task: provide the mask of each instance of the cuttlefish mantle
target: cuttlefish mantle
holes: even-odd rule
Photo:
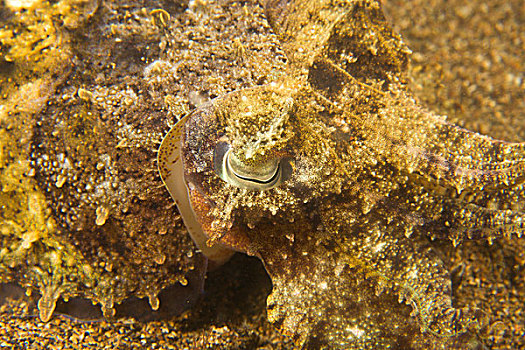
[[[188,185],[184,178],[184,168],[183,159],[181,156],[181,140],[185,122],[187,121],[191,113],[175,124],[165,137],[162,142],[158,152],[158,166],[161,178],[175,202],[182,218],[185,226],[196,245],[209,260],[212,266],[219,266],[228,261],[234,253],[233,250],[219,243],[214,244],[210,246],[207,243],[208,239],[196,217],[189,199]]]

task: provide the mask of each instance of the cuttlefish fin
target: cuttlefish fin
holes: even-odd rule
[[[181,152],[182,146],[182,139],[185,123],[191,115],[190,113],[179,121],[168,133],[163,140],[159,149],[158,156],[158,166],[161,178],[175,202],[182,218],[185,226],[196,245],[207,258],[216,266],[221,265],[227,261],[234,253],[232,250],[220,244],[215,244],[209,247],[206,243],[208,239],[201,226],[190,203],[188,188],[184,178],[184,164]]]

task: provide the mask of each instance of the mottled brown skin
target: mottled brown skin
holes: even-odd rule
[[[9,14],[0,30],[0,185],[0,283],[15,282],[40,296],[38,304],[40,320],[49,321],[59,299],[86,298],[101,306],[105,316],[114,316],[116,304],[132,296],[148,299],[153,310],[159,308],[158,293],[173,285],[181,287],[180,311],[199,296],[206,271],[206,260],[195,248],[156,173],[156,150],[166,130],[166,113],[152,97],[158,70],[145,68],[159,56],[159,43],[165,30],[155,23],[150,12],[158,3],[111,2],[89,1],[64,1],[24,3],[19,11],[2,7],[2,15]],[[185,1],[173,1],[165,8],[178,16],[186,7]],[[123,6],[135,19],[133,23],[119,25]]]
[[[105,316],[119,316],[118,304],[129,297],[146,298],[158,316],[168,302],[157,296],[172,285],[181,292],[170,309],[183,309],[198,297],[205,277],[205,261],[190,237],[157,171],[157,153],[161,140],[172,125],[188,111],[208,99],[235,90],[274,80],[285,71],[276,38],[265,20],[263,12],[255,3],[195,2],[188,8],[188,1],[107,1],[61,0],[50,2],[23,2],[29,9],[9,10],[7,4],[0,5],[0,16],[6,21],[0,29],[0,217],[0,283],[15,282],[40,299],[38,311],[41,321],[51,320],[56,303],[77,298],[85,298],[102,307]],[[222,43],[230,43],[240,36],[244,39],[232,48]]]
[[[289,60],[289,78],[263,87],[231,93],[192,113],[186,122],[182,141],[186,180],[194,209],[211,244],[219,242],[260,258],[272,279],[274,289],[268,299],[268,318],[307,347],[364,348],[475,348],[481,345],[471,333],[483,325],[481,312],[454,306],[449,272],[432,249],[429,239],[450,239],[454,245],[471,238],[495,239],[501,236],[521,235],[524,230],[525,145],[498,141],[457,127],[420,106],[406,90],[403,76],[408,60],[409,50],[387,24],[377,1],[341,1],[336,4],[322,0],[306,2],[269,1],[266,6],[270,22],[281,39]],[[227,140],[234,154],[249,167],[273,157],[291,159],[293,171],[289,179],[278,187],[262,191],[238,188],[227,183],[217,176],[213,163],[214,151],[219,140]]]

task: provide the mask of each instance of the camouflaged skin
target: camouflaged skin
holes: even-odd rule
[[[105,316],[112,318],[118,304],[130,297],[147,298],[153,311],[162,306],[158,294],[173,285],[179,290],[180,312],[201,295],[206,271],[206,258],[202,256],[187,233],[177,210],[157,171],[157,151],[163,138],[173,124],[191,109],[210,98],[238,89],[272,80],[282,72],[282,55],[274,55],[278,49],[277,40],[264,18],[263,11],[254,3],[228,5],[229,16],[224,16],[224,7],[219,4],[188,7],[188,1],[157,2],[64,0],[56,2],[26,2],[19,11],[0,5],[0,16],[6,23],[0,30],[0,86],[2,90],[0,113],[0,283],[15,282],[37,295],[41,320],[50,320],[58,299],[85,298],[101,306]],[[223,45],[248,29],[252,32],[236,50]],[[211,43],[207,35],[211,34],[218,36]],[[227,74],[232,74],[237,78],[225,81]],[[255,65],[248,57],[262,62]],[[205,21],[208,31],[202,31]]]
[[[481,348],[473,333],[484,325],[482,313],[468,307],[457,308],[453,302],[450,274],[433,250],[429,239],[449,239],[457,246],[463,239],[484,238],[490,240],[503,236],[520,236],[524,229],[525,145],[494,140],[453,125],[419,105],[406,89],[404,74],[410,51],[387,24],[377,1],[328,1],[294,2],[270,1],[265,5],[269,20],[280,39],[289,60],[289,75],[269,85],[228,94],[193,112],[185,122],[182,143],[186,179],[192,204],[211,245],[217,242],[261,258],[272,280],[274,289],[268,299],[268,315],[270,320],[307,347],[355,348]],[[293,174],[283,185],[264,191],[237,188],[220,179],[214,167],[214,148],[225,139],[236,156],[250,166],[274,157],[292,159]]]

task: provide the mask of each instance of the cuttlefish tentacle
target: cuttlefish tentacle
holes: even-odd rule
[[[465,203],[456,201],[444,200],[444,212],[443,219],[436,222],[432,222],[427,226],[432,226],[437,230],[447,229],[447,235],[457,244],[463,239],[478,239],[485,238],[490,241],[503,236],[510,237],[515,234],[520,238],[525,231],[525,214],[523,211],[491,209],[469,203]]]
[[[486,238],[490,240],[506,235],[516,234],[520,236],[525,230],[525,217],[524,206],[525,188],[522,180],[525,173],[521,171],[519,167],[513,167],[509,169],[485,170],[470,170],[455,162],[453,157],[444,154],[440,161],[434,160],[438,157],[433,155],[434,162],[429,160],[429,152],[419,152],[415,162],[410,159],[410,152],[403,146],[397,145],[398,149],[385,157],[391,165],[397,165],[400,176],[404,174],[413,181],[409,185],[420,189],[418,195],[405,201],[412,204],[408,211],[403,211],[398,207],[393,210],[409,216],[412,211],[422,218],[421,226],[433,237],[450,237],[456,244],[465,238]],[[443,176],[445,168],[449,169],[453,166],[455,174],[448,177]],[[520,152],[521,145],[513,150],[514,156]],[[450,162],[443,161],[449,156]],[[497,180],[502,177],[508,181]],[[470,157],[475,157],[474,151]],[[407,162],[404,166],[399,163]],[[412,152],[415,146],[411,145]]]
[[[465,309],[455,309],[452,302],[452,288],[448,271],[444,268],[443,263],[427,244],[414,238],[410,240],[402,235],[394,236],[387,230],[382,229],[379,224],[374,231],[370,231],[357,237],[354,233],[345,245],[347,254],[357,261],[362,263],[368,276],[377,278],[381,282],[396,288],[401,299],[405,299],[413,308],[412,316],[416,316],[420,321],[421,331],[441,336],[454,336],[463,332],[469,327],[474,325],[479,326],[474,310]]]
[[[408,95],[401,83],[410,51],[399,36],[392,31],[381,11],[380,2],[368,0],[351,0],[334,3],[326,0],[284,2],[277,0],[267,0],[266,12],[283,45],[291,64],[296,70],[308,72],[308,82],[327,99],[339,104],[338,110],[352,109],[349,105],[349,94],[357,85],[365,93],[367,102],[377,108],[373,115],[361,116],[361,130],[371,143],[377,142],[377,149],[393,164],[398,161],[397,168],[412,171],[440,180],[440,185],[453,186],[460,191],[465,189],[491,191],[521,185],[525,182],[525,144],[501,142],[475,133],[446,122],[444,118],[433,114],[416,105],[412,96]],[[392,104],[392,95],[396,96],[396,103]]]
[[[422,339],[421,332],[428,332],[438,336],[451,339],[465,332],[468,327],[476,325],[475,313],[467,308],[459,310],[452,306],[450,278],[442,263],[428,248],[424,243],[414,244],[405,238],[398,240],[379,230],[356,236],[354,229],[345,233],[343,227],[337,232],[297,232],[297,228],[283,222],[277,227],[270,225],[263,229],[272,237],[252,236],[251,248],[256,250],[261,257],[272,280],[273,290],[268,299],[268,318],[286,333],[292,335],[304,344],[313,333],[318,346],[329,346],[333,348],[363,348],[395,346],[399,341],[388,326],[395,323],[399,328],[395,331],[406,335],[415,344]],[[313,229],[312,225],[302,221],[299,227],[305,230]],[[399,300],[405,300],[412,306],[407,308],[399,304]],[[338,236],[335,250],[333,234]],[[465,341],[472,340],[471,336],[464,335]],[[279,250],[269,248],[273,246],[280,246]],[[290,242],[289,237],[294,237],[294,242]],[[418,318],[410,319],[409,314]]]
[[[300,241],[286,252],[287,256],[283,258],[283,252],[279,255],[266,251],[261,251],[266,268],[272,279],[273,288],[268,300],[268,318],[270,322],[277,324],[282,331],[294,337],[308,349],[307,343],[314,334],[315,349],[325,347],[350,349],[383,348],[394,346],[398,339],[390,332],[388,324],[399,324],[402,333],[418,338],[419,326],[417,322],[402,322],[409,318],[409,309],[399,304],[397,297],[389,292],[378,293],[379,280],[368,276],[363,270],[349,262],[343,254],[337,254],[330,249],[312,242]]]
[[[348,95],[330,105],[338,117],[337,122],[349,130],[339,133],[351,139],[361,140],[367,147],[361,153],[367,153],[370,159],[396,169],[397,175],[409,177],[414,186],[423,188],[428,197],[419,199],[414,208],[429,206],[429,210],[417,209],[427,225],[426,231],[433,237],[443,236],[444,229],[448,230],[447,236],[457,244],[464,238],[486,238],[491,240],[500,236],[514,233],[520,236],[524,232],[525,182],[525,143],[513,143],[496,140],[445,122],[445,118],[436,115],[416,105],[413,98],[405,92],[397,91],[396,98],[357,83],[355,79],[343,74],[340,85]],[[325,123],[332,124],[337,132],[343,128],[328,118]],[[343,146],[339,151],[343,154],[352,154],[352,150]],[[362,103],[367,103],[368,109],[363,112]],[[354,91],[355,98],[349,98],[349,91]],[[358,109],[362,109],[360,113],[352,112]]]
[[[364,139],[371,145],[376,158],[386,160],[392,165],[401,170],[419,174],[441,186],[451,186],[459,192],[466,190],[482,190],[486,193],[514,189],[522,194],[525,181],[525,143],[513,143],[496,140],[462,128],[447,122],[444,117],[436,115],[416,104],[413,97],[404,91],[404,87],[394,83],[389,87],[395,91],[395,100],[392,92],[384,91],[363,83],[341,68],[338,70],[345,72],[332,79],[327,79],[325,74],[315,72],[319,69],[313,65],[310,70],[309,82],[314,90],[320,91],[326,100],[335,101],[332,105],[339,118],[347,121],[348,126],[353,127],[354,136]],[[367,103],[370,107],[370,113],[353,114],[356,104]]]
[[[419,208],[418,212],[431,228],[431,235],[440,236],[436,231],[450,230],[449,237],[457,242],[462,238],[485,238],[492,239],[513,233],[521,235],[524,230],[525,182],[525,143],[509,143],[493,139],[449,124],[440,118],[415,106],[407,107],[413,102],[407,101],[404,106],[400,107],[402,101],[398,100],[398,105],[383,108],[376,114],[360,118],[357,134],[364,139],[373,151],[373,156],[395,168],[400,175],[406,174],[415,188],[420,188],[423,193],[419,193],[417,200],[412,209]]]
[[[443,118],[415,106],[410,106],[411,100],[398,100],[399,105],[385,104],[376,115],[363,122],[361,129],[370,142],[376,143],[378,148],[391,163],[399,169],[404,169],[421,175],[441,186],[452,186],[459,192],[466,190],[482,190],[486,193],[519,187],[523,188],[525,181],[525,143],[510,143],[493,139],[445,122]],[[400,107],[401,102],[406,105]]]
[[[358,78],[375,77],[384,77],[385,65],[390,70],[397,73],[403,69],[408,62],[408,55],[410,51],[399,35],[394,32],[388,24],[382,12],[380,2],[373,0],[359,0],[331,1],[325,0],[297,1],[265,0],[265,9],[267,16],[272,27],[279,37],[282,46],[289,60],[291,71],[300,74],[305,71],[309,71],[310,77],[319,82],[327,82],[334,90],[338,82],[337,78],[321,67],[329,61],[354,74]],[[316,78],[316,72],[321,74]],[[360,68],[355,71],[354,67]],[[355,65],[351,64],[360,61]]]

